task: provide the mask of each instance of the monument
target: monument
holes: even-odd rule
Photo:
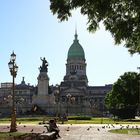
[[[49,89],[48,91],[49,87],[49,78],[47,73],[48,71],[48,63],[46,59],[45,60],[45,56],[42,60],[42,58],[40,58],[42,62],[42,64],[39,68],[40,73],[39,74],[38,79],[37,77],[38,81],[37,90],[37,94],[33,96],[33,103],[34,105],[38,105],[39,107],[44,108],[48,103],[49,105],[51,101],[52,103],[52,96],[49,95]]]
[[[37,79],[38,79],[38,87],[37,85],[38,91],[38,96],[44,96],[48,95],[48,90],[49,82],[49,78],[47,73],[48,71],[48,63],[46,59],[45,60],[45,56],[42,60],[42,58],[40,58],[42,61],[42,67],[41,65],[39,69],[40,71],[39,75]]]

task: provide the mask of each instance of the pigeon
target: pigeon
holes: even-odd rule
[[[69,127],[68,127],[66,131],[69,131]]]
[[[112,124],[111,124],[114,129],[116,127]]]
[[[129,126],[129,125],[127,125],[126,127],[128,130]]]
[[[136,126],[136,129],[139,130],[138,126]]]
[[[105,126],[102,126],[103,129],[105,129]]]
[[[90,128],[87,128],[88,131]]]
[[[120,129],[123,129],[124,125],[123,127],[122,125]]]

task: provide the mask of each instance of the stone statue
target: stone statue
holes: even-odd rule
[[[45,56],[42,60],[42,58],[40,58],[42,61],[42,67],[41,65],[39,69],[40,71],[41,72],[48,72],[48,68],[46,67],[48,67],[48,63],[46,59],[45,60]]]

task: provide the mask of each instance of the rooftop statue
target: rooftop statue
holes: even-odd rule
[[[42,60],[42,58],[40,58],[42,61],[42,67],[41,65],[39,69],[40,71],[41,72],[48,72],[48,68],[46,67],[48,67],[48,63],[46,59],[45,60],[45,56]]]

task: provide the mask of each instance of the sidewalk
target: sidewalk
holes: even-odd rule
[[[61,140],[140,140],[140,135],[138,136],[139,135],[132,136],[134,135],[118,134],[114,134],[107,131],[110,129],[119,128],[122,126],[118,125],[110,125],[90,124],[73,124],[75,125],[64,124],[62,125],[58,124],[58,125],[60,129]],[[46,128],[42,125],[23,125],[21,124],[17,126],[18,131],[23,132],[38,133],[42,133],[47,132]],[[10,130],[9,125],[0,125],[0,131],[7,132]],[[131,129],[133,127],[131,126],[135,127],[135,125],[130,125]],[[128,125],[122,125],[125,127]],[[140,128],[140,125],[137,126]]]
[[[118,125],[112,125],[114,126],[110,125],[109,126],[107,125],[92,125],[88,124],[84,125],[85,124],[80,125],[80,124],[78,125],[70,125],[60,126],[61,131],[60,134],[63,137],[60,139],[65,140],[140,140],[140,134],[139,136],[135,136],[123,134],[115,134],[108,132],[109,129],[120,128],[120,126]],[[139,127],[140,129],[140,124]]]

